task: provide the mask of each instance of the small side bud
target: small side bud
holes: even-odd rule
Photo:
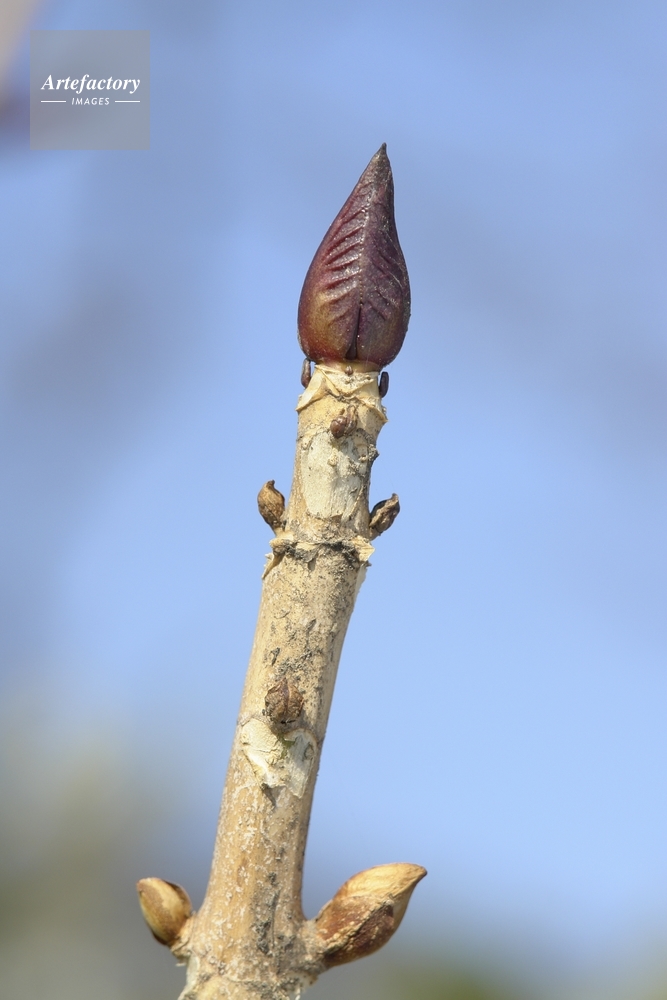
[[[307,358],[316,362],[359,361],[378,371],[391,362],[401,349],[410,316],[410,290],[407,269],[398,238],[394,215],[394,184],[390,165],[384,144],[373,157],[320,244],[305,278],[298,309],[298,331],[299,343]]]
[[[192,913],[192,906],[188,894],[181,886],[155,878],[147,878],[139,881],[136,886],[142,913],[154,937],[162,944],[170,946],[176,941],[186,921]]]
[[[312,368],[310,360],[305,357],[302,367],[300,380],[303,387],[307,388],[311,380],[312,374]]]
[[[354,407],[349,406],[330,422],[330,432],[334,438],[339,439],[352,431],[356,426],[357,421]]]
[[[377,950],[388,941],[400,924],[415,886],[427,873],[423,867],[411,864],[398,863],[375,867],[355,875],[342,886],[330,902],[326,904],[315,919],[315,933],[325,968],[343,964],[365,956]]]
[[[389,389],[389,372],[383,371],[380,376],[378,384],[378,390],[380,398],[384,398],[387,394]]]
[[[265,699],[265,712],[272,722],[279,724],[284,724],[296,721],[300,716],[303,706],[303,696],[293,683],[283,676],[277,683],[268,690]]]
[[[370,528],[370,538],[374,539],[390,528],[397,516],[400,510],[399,498],[397,494],[393,494],[391,498],[377,503],[373,508],[370,514],[369,526]]]
[[[269,526],[276,532],[281,529],[285,510],[285,498],[275,487],[275,480],[270,480],[260,490],[257,499],[259,513]]]

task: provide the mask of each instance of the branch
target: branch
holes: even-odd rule
[[[299,307],[299,340],[307,356],[302,380],[306,388],[298,403],[298,429],[293,484],[287,508],[272,479],[258,496],[259,511],[275,533],[265,571],[258,621],[225,785],[208,888],[202,908],[194,915],[182,887],[153,878],[137,883],[142,910],[154,935],[188,966],[184,1000],[294,1000],[328,967],[362,957],[382,946],[399,925],[414,886],[426,873],[422,867],[406,864],[384,865],[352,877],[312,921],[304,918],[301,901],[302,871],[313,793],[345,633],[373,548],[371,541],[390,526],[399,511],[397,495],[369,510],[370,476],[378,435],[387,418],[381,399],[388,387],[387,374],[379,372],[400,350],[409,317],[409,284],[393,218],[393,181],[384,146],[373,159],[327,233],[308,271]]]

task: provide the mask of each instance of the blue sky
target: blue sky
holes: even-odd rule
[[[46,707],[54,753],[73,734],[100,730],[145,772],[174,772],[171,863],[196,868],[204,884],[225,765],[255,619],[268,530],[255,511],[255,492],[268,478],[289,489],[301,357],[294,332],[300,286],[315,248],[372,154],[386,141],[395,177],[397,224],[411,279],[414,311],[404,349],[390,369],[389,417],[374,470],[373,502],[398,491],[402,515],[378,546],[346,642],[318,786],[309,850],[306,899],[312,913],[351,873],[373,864],[406,859],[429,868],[404,927],[439,940],[512,940],[518,948],[551,951],[568,963],[596,962],[667,934],[665,747],[665,586],[664,7],[652,2],[257,3],[178,5],[84,1],[44,4],[33,28],[148,28],[151,32],[151,150],[146,152],[29,152],[27,136],[27,39],[17,55],[0,130],[0,353],[3,467],[3,688],[8,696],[26,687]]]

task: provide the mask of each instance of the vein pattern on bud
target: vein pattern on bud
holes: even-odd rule
[[[298,323],[299,342],[306,356],[314,362],[360,360],[379,369],[394,360],[402,345],[410,316],[410,292],[408,274],[398,238],[394,216],[394,188],[390,164],[384,144],[372,159],[323,239],[308,270],[299,302]]]

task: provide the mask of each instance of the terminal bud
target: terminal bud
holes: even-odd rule
[[[398,238],[394,216],[394,189],[391,168],[384,144],[373,157],[321,243],[307,273],[299,302],[298,319],[299,342],[307,358],[315,362],[358,361],[378,370],[394,360],[402,345],[410,316],[410,292],[408,274]]]

